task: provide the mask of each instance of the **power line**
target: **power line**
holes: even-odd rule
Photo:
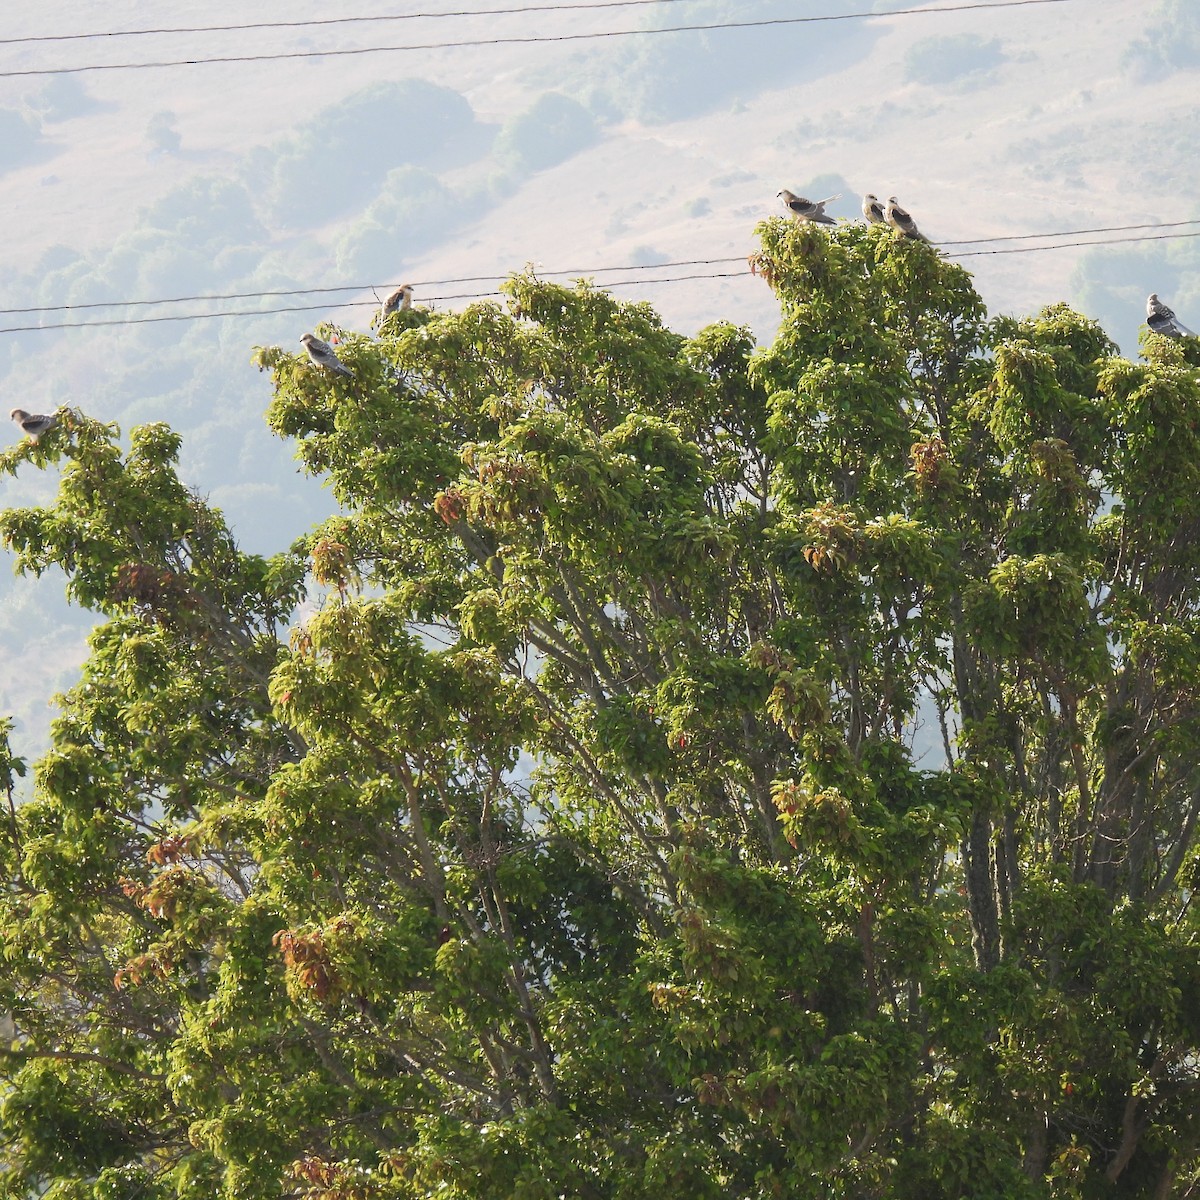
[[[230,293],[198,294],[146,299],[99,301],[70,304],[0,308],[0,316],[11,316],[80,311],[116,307],[152,307],[170,304],[253,299],[264,299],[388,291],[395,283],[368,283]],[[1089,228],[1017,235],[1001,235],[975,239],[933,243],[939,248],[981,245],[993,242],[1072,237],[1094,233],[1170,229],[1200,224],[1200,218],[1190,220]],[[544,278],[567,276],[589,277],[617,272],[668,270],[696,266],[721,266],[744,261],[745,255],[693,260],[676,260],[650,264],[625,264],[549,270],[535,269],[534,274]],[[1049,250],[1084,245],[1118,245],[1124,242],[1160,240],[1158,236],[1148,235],[1140,237],[1064,243],[1060,246],[1042,245],[1025,248],[1008,248],[986,251],[956,251],[945,256],[952,259],[982,254],[1020,253],[1029,250]],[[506,277],[499,272],[488,275],[412,281],[416,289],[491,282]],[[326,306],[313,305],[267,310],[262,312],[309,311]],[[1198,231],[1161,237],[1200,237]],[[339,308],[352,303],[371,304],[379,301],[339,302]],[[31,328],[57,328],[61,326],[36,326]],[[457,299],[462,296],[434,298]],[[602,279],[601,286],[609,285]]]
[[[1165,229],[1200,224],[1200,218],[1180,221],[1148,223],[1106,227],[1096,227],[1075,230],[1017,235],[1002,235],[983,238],[954,241],[946,241],[935,243],[940,247],[980,244],[999,241],[1021,241],[1039,238],[1052,238],[1076,236],[1096,233],[1119,232],[1147,229]]]
[[[253,317],[295,312],[328,311],[328,303],[259,309],[224,310],[213,312],[173,314],[145,317],[113,318],[0,328],[0,334],[98,327],[106,327],[233,317]],[[957,252],[946,255],[949,260],[975,256],[1038,252],[1093,245],[1118,245],[1148,241],[1200,237],[1200,230],[1181,233],[1146,235],[1130,238],[1075,241],[1058,244],[1000,248],[991,250]],[[667,277],[600,280],[600,286],[605,288],[748,276],[752,272],[746,271],[699,273]],[[744,261],[740,255],[730,258],[703,260],[682,260],[676,263],[642,267],[637,266],[594,268],[590,271],[559,271],[541,272],[543,276],[596,274],[611,271],[665,269],[671,266],[718,264]],[[232,294],[228,297],[211,296],[183,297],[160,301],[106,302],[105,306],[182,302],[188,300],[267,297],[273,295],[298,295],[348,290],[344,287],[332,288],[298,289],[293,292]],[[426,298],[429,303],[465,299],[475,300],[501,294],[497,289],[487,291],[437,295]],[[442,285],[465,282],[490,282],[502,277],[494,275],[439,281]],[[336,307],[376,307],[378,300],[354,300],[337,303]],[[49,308],[45,310],[0,310],[13,314],[30,311],[62,311]],[[1012,235],[1016,237],[1053,236],[1049,235]]]
[[[0,328],[0,334],[76,328],[107,327],[230,317],[262,316],[296,312],[328,311],[328,304],[281,307],[255,310],[233,310],[199,313],[172,314],[146,317],[118,318]],[[605,281],[603,287],[632,286],[748,276],[752,273],[748,269],[734,272],[700,273],[651,279],[643,278],[620,279]],[[502,294],[497,290],[474,292],[427,297],[429,303],[465,299],[477,300]],[[347,301],[337,307],[377,307],[377,301]],[[743,257],[726,261],[744,261]],[[483,277],[490,281],[500,277]]]
[[[1036,5],[1071,3],[1075,0],[981,0],[973,3],[894,10],[890,12],[862,12],[744,21],[689,24],[652,28],[544,35],[533,35],[327,50],[302,50],[264,54],[221,56],[190,59],[108,64],[92,64],[70,67],[0,71],[0,78],[71,74],[93,71],[125,70],[347,56],[379,53],[545,43],[558,43],[607,38],[643,36],[667,33],[789,26],[815,23],[1020,7]]]
[[[328,311],[330,306],[326,304],[314,304],[253,310],[239,309],[197,313],[172,314],[144,317],[117,318],[0,328],[0,334],[31,331],[120,326],[233,317],[262,316],[296,312]],[[453,295],[429,297],[430,302],[462,299],[476,299],[499,294],[498,292],[473,292]],[[336,307],[377,307],[375,301],[348,301]]]
[[[1013,254],[1062,249],[1082,246],[1105,245],[1111,246],[1149,241],[1200,237],[1200,230],[1191,232],[1155,235],[1145,235],[1133,238],[1113,239],[1100,239],[1068,242],[1054,245],[1029,246],[959,252],[946,256],[955,259],[984,255]]]
[[[159,35],[237,32],[265,29],[288,29],[415,20],[507,15],[549,12],[565,12],[617,8],[686,2],[691,0],[590,0],[577,4],[534,4],[515,7],[487,9],[465,9],[443,12],[421,12],[312,19],[185,27],[167,27],[51,35],[33,35],[0,39],[0,45],[93,40]]]
[[[173,303],[314,295],[346,292],[385,291],[394,287],[394,283],[370,283],[283,290],[214,294],[203,294],[147,300],[124,300],[0,309],[0,316],[80,310],[105,307],[150,306]],[[745,255],[713,259],[682,260],[653,264],[623,264],[618,266],[546,270],[535,270],[534,274],[544,277],[574,275],[579,276],[601,274],[616,271],[647,271],[705,265],[721,265],[745,260]],[[503,273],[487,275],[412,282],[415,288],[440,287],[469,283],[490,282],[504,278]]]
[[[312,304],[252,310],[243,309],[124,318],[120,317],[0,328],[0,334],[96,327],[106,327],[233,317],[253,317],[295,312],[328,311],[329,304]],[[989,250],[957,252],[946,255],[949,260],[975,256],[1038,252],[1093,245],[1118,245],[1148,241],[1200,237],[1200,230],[1178,233],[1140,236],[1129,238],[1075,241],[1058,244],[1000,248]],[[659,284],[750,276],[750,270],[725,272],[707,272],[652,278],[645,277],[601,280],[599,286],[606,288]],[[745,261],[741,256],[702,260],[689,260],[643,267],[635,265],[594,268],[590,271],[542,271],[542,276],[583,275],[625,270],[653,270],[679,266],[721,264]],[[169,303],[209,299],[266,297],[274,295],[297,295],[347,290],[349,285],[337,288],[298,289],[293,292],[232,294],[228,297],[212,296],[182,297],[156,302]],[[426,298],[429,303],[465,299],[476,300],[501,294],[497,289],[487,291],[437,295]],[[422,287],[467,282],[491,282],[502,277],[495,275],[426,282]],[[336,304],[338,308],[377,307],[378,300],[351,300]],[[153,301],[105,302],[112,306],[157,303]],[[0,310],[9,313],[61,310]],[[1034,237],[1055,235],[1012,235],[1016,237]],[[1138,229],[1144,226],[1115,227]]]

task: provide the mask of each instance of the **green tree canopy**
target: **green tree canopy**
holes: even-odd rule
[[[387,316],[374,337],[344,332],[337,352],[356,374],[336,378],[278,347],[256,352],[275,383],[268,423],[331,488],[341,513],[271,561],[242,554],[219,514],[177,479],[178,438],[162,424],[138,427],[123,453],[115,429],[65,410],[55,432],[7,451],[0,467],[62,466],[57,503],[0,515],[0,532],[24,572],[61,568],[72,598],[102,614],[80,684],[66,696],[29,803],[13,802],[17,758],[0,752],[8,791],[0,996],[14,1039],[0,1054],[0,1157],[10,1194],[65,1200],[304,1196],[312,1200],[754,1198],[1164,1197],[1189,1194],[1200,1176],[1200,967],[1194,906],[1200,748],[1200,352],[1148,334],[1141,362],[1122,360],[1099,327],[1061,305],[1028,320],[989,319],[965,270],[877,225],[823,230],[778,219],[763,223],[752,266],[779,297],[783,324],[769,348],[730,323],[679,337],[648,306],[520,275],[500,303]]]

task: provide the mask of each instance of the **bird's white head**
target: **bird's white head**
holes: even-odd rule
[[[17,422],[23,421],[28,418],[29,414],[27,411],[19,408],[15,408],[10,411],[10,419]]]

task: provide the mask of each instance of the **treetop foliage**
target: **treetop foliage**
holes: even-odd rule
[[[63,570],[71,598],[101,614],[81,680],[65,697],[31,802],[13,801],[21,762],[0,746],[10,805],[0,836],[6,878],[0,999],[13,1039],[0,1053],[0,1162],[10,1194],[69,1199],[301,1196],[321,1200],[709,1197],[1094,1197],[1187,1195],[1200,1178],[1196,913],[1200,658],[1198,648],[1200,347],[1147,334],[1139,362],[1122,360],[1098,326],[1060,304],[1030,319],[989,318],[964,269],[878,225],[824,230],[775,218],[762,224],[752,266],[779,297],[783,324],[770,347],[731,323],[679,337],[646,305],[516,275],[499,303],[389,314],[371,336],[324,327],[354,378],[332,377],[286,348],[256,350],[275,387],[266,420],[335,495],[340,512],[272,560],[242,554],[220,514],[177,478],[178,437],[163,424],[137,427],[123,452],[115,428],[66,410],[52,433],[0,455],[0,469],[60,468],[55,504],[0,514],[0,534],[25,571]]]

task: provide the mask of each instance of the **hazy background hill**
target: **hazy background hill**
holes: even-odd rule
[[[779,188],[847,194],[830,212],[857,217],[859,192],[897,193],[936,242],[1198,219],[1194,109],[1200,53],[1200,6],[1191,1],[1076,0],[1010,9],[889,16],[905,4],[863,0],[673,0],[640,7],[327,25],[307,28],[0,44],[0,204],[5,214],[3,310],[359,285],[359,292],[0,315],[0,386],[8,407],[47,410],[68,403],[122,426],[165,419],[185,433],[183,476],[223,508],[247,549],[280,550],[332,507],[261,424],[269,386],[248,361],[253,344],[289,346],[321,319],[366,329],[378,290],[413,280],[419,302],[456,307],[495,285],[444,283],[522,268],[583,271],[745,255]],[[997,245],[948,247],[948,252],[990,251],[965,259],[992,310],[1024,313],[1065,298],[1098,318],[1128,353],[1134,353],[1146,293],[1157,289],[1193,325],[1200,320],[1199,242],[1179,239],[996,255]],[[33,755],[45,744],[52,693],[72,682],[91,617],[65,608],[59,579],[15,580],[0,570],[0,711],[18,716],[18,751]],[[8,38],[247,22],[246,8],[229,0],[157,6],[152,23],[137,0],[53,0],[6,14]],[[41,76],[1,75],[75,65],[361,48],[852,14],[869,8],[878,18],[747,28]],[[653,302],[682,333],[728,318],[771,337],[778,313],[761,279],[735,277],[618,285],[617,293]],[[12,327],[304,306],[313,311],[19,332]],[[34,504],[52,496],[55,479],[28,471],[0,484],[0,505]],[[328,5],[298,0],[254,6],[253,21],[329,19]],[[367,0],[346,0],[337,16],[375,16]],[[426,0],[422,12],[449,12],[469,5]],[[739,271],[737,264],[690,268],[696,274]],[[629,269],[596,277],[628,281]]]

